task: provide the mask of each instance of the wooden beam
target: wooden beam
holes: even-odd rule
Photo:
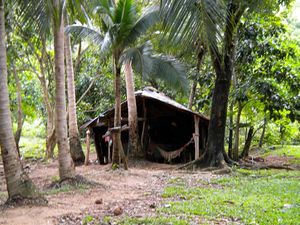
[[[140,122],[145,121],[145,118],[138,118],[139,123]],[[121,120],[125,122],[128,122],[128,118],[122,118]]]
[[[198,116],[194,115],[195,131],[194,135],[195,149],[195,160],[196,160],[200,157],[199,142],[199,124],[200,118]]]
[[[85,161],[85,165],[88,165],[89,163],[90,147],[90,130],[89,128],[86,132],[86,152]]]
[[[147,119],[146,121],[147,111],[145,103],[145,99],[143,97],[142,101],[143,99],[143,115],[144,113],[143,117],[144,115],[143,125],[141,137],[141,146],[142,150],[146,150],[143,148],[145,147],[144,144],[145,133],[146,125]]]

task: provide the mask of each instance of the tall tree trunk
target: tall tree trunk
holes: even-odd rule
[[[194,80],[192,81],[192,85],[189,97],[188,108],[191,109],[192,109],[193,104],[195,96],[197,84],[197,82],[198,81]]]
[[[78,48],[77,56],[76,61],[75,70],[75,74],[78,75],[80,71],[81,58],[82,50],[82,41],[80,40]]]
[[[234,106],[233,102],[231,102],[230,107],[229,124],[229,131],[228,150],[228,154],[229,158],[233,159],[233,104]]]
[[[69,137],[70,149],[72,158],[76,165],[83,164],[85,160],[85,158],[80,140],[80,136],[79,134],[77,121],[76,104],[75,85],[74,78],[74,74],[71,49],[70,38],[69,36],[65,35],[64,39],[65,49],[66,72],[67,76],[67,85],[68,101],[68,105],[69,133]],[[66,17],[66,25],[68,25],[68,20]]]
[[[130,153],[133,156],[139,156],[141,151],[140,143],[139,142],[138,121],[137,107],[136,102],[134,86],[134,82],[132,68],[131,62],[126,62],[125,65],[125,71],[126,91],[127,95],[128,115],[129,135],[128,152],[126,153]]]
[[[267,119],[268,118],[264,117],[264,120],[263,129],[260,137],[259,146],[261,149],[263,145],[263,142],[265,134],[267,123]]]
[[[249,156],[249,152],[251,145],[252,139],[254,135],[253,136],[254,131],[254,127],[252,126],[251,126],[248,132],[247,138],[245,142],[245,143],[242,153],[241,152],[240,158],[244,158]]]
[[[118,59],[120,58],[116,56],[114,57],[115,73],[115,81],[114,85],[115,93],[115,104],[114,123],[114,127],[121,127],[121,89],[121,69],[118,64]],[[121,140],[121,128],[115,135],[115,137],[113,141],[112,163],[113,164],[119,165],[120,163],[120,149],[121,143],[119,143]]]
[[[22,131],[23,123],[24,120],[23,119],[22,100],[21,94],[22,90],[20,80],[17,73],[15,66],[15,62],[12,62],[13,74],[16,83],[17,91],[17,125],[17,129],[14,136],[15,138],[17,148],[19,156],[20,156],[19,145],[19,143]]]
[[[200,49],[197,56],[197,64],[196,68],[197,76],[201,75],[200,74],[200,70],[203,59],[206,52],[206,49],[203,43],[200,43]],[[191,109],[192,109],[193,104],[196,92],[197,84],[197,79],[195,80],[193,80],[192,86],[189,98],[188,108]]]
[[[223,154],[224,150],[224,142],[225,132],[226,120],[227,108],[228,96],[229,92],[230,80],[222,79],[223,75],[219,75],[216,79],[213,97],[211,110],[210,121],[208,130],[207,153],[205,160],[208,166],[221,166],[224,160]]]
[[[5,32],[4,2],[4,0],[0,0],[0,144],[1,152],[4,168],[6,182],[8,194],[8,200],[11,201],[16,200],[22,198],[36,198],[40,196],[34,184],[23,170],[18,154],[16,144],[13,133],[12,126],[10,107],[8,90],[7,81],[7,66],[6,55]]]
[[[54,25],[54,42],[55,64],[55,102],[56,102],[55,106],[56,114],[55,119],[56,135],[58,144],[59,160],[59,175],[61,180],[63,180],[75,177],[75,169],[73,161],[70,154],[70,147],[68,139],[67,130],[66,102],[65,87],[65,79],[64,56],[64,29],[63,14],[55,18]],[[60,12],[59,8],[61,3],[60,0],[54,0],[55,11]]]
[[[239,157],[239,142],[240,126],[240,121],[242,109],[242,105],[240,101],[238,101],[238,111],[236,119],[235,129],[234,146],[233,155],[233,159],[236,161],[238,161]]]
[[[47,85],[46,79],[44,66],[43,63],[44,57],[43,57],[39,59],[40,69],[41,73],[37,76],[40,81],[41,87],[42,89],[43,103],[46,109],[47,117],[47,125],[46,132],[47,130],[46,145],[46,159],[53,158],[54,153],[54,149],[57,141],[56,139],[55,128],[55,114],[52,107],[49,96],[49,91]],[[45,49],[41,50],[45,52]]]
[[[210,121],[208,131],[208,139],[207,144],[206,155],[204,159],[204,164],[211,166],[221,166],[224,162],[224,158],[223,154],[226,154],[224,148],[225,130],[226,126],[227,108],[229,96],[230,85],[233,72],[235,49],[235,36],[237,25],[245,9],[239,7],[238,2],[229,2],[228,5],[228,15],[226,21],[226,26],[224,36],[224,51],[222,55],[217,51],[216,46],[210,46],[210,52],[213,64],[216,74],[215,86],[212,101]]]

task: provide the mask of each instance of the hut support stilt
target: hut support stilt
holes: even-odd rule
[[[90,130],[89,128],[86,132],[86,152],[85,161],[85,165],[88,165],[89,161],[90,149]]]
[[[195,146],[195,160],[196,160],[200,157],[199,144],[199,124],[200,118],[196,116],[194,116],[195,128],[194,138]]]

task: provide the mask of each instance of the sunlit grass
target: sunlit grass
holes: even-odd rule
[[[45,157],[46,147],[45,139],[44,138],[36,137],[26,137],[22,136],[20,140],[20,145],[19,143],[21,156],[22,156],[25,158],[34,158],[36,159]]]
[[[270,156],[268,155],[277,156],[291,156],[300,159],[300,146],[284,145],[286,146],[273,146],[276,148],[273,150],[269,150],[263,155],[266,156]]]
[[[167,213],[171,215],[184,213],[188,215],[195,215],[202,216],[208,219],[218,219],[227,218],[233,222],[238,220],[244,224],[299,224],[300,218],[300,171],[294,171],[290,172],[284,171],[249,171],[241,170],[230,176],[212,180],[210,184],[215,184],[215,186],[189,188],[180,186],[170,186],[165,189],[163,196],[167,200],[171,207],[169,208],[160,208],[161,212]]]

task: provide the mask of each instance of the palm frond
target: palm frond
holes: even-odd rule
[[[133,47],[128,49],[121,55],[120,60],[120,64],[127,63],[125,62],[131,61],[135,72],[141,74],[143,78],[148,76],[148,74],[150,74],[153,67],[153,60],[151,60],[152,48],[152,47],[149,42],[146,42],[146,43],[142,45],[137,47]]]
[[[147,81],[154,80],[160,80],[173,89],[178,90],[186,94],[188,90],[187,72],[185,66],[174,58],[169,57],[162,55],[152,55],[152,47],[150,43],[151,42],[147,42],[139,47],[127,49],[122,55],[120,59],[120,64],[130,61],[132,62],[132,65],[135,72],[141,74],[143,79]]]
[[[117,3],[115,11],[114,22],[118,27],[118,33],[116,36],[116,40],[115,44],[118,46],[123,46],[123,43],[125,39],[128,35],[132,28],[137,18],[136,17],[137,13],[136,15],[135,5],[133,4],[133,0],[119,0]]]
[[[207,38],[206,39],[207,45],[212,47],[213,49],[217,49],[217,42],[222,36],[222,31],[218,25],[216,24],[220,24],[224,21],[226,14],[223,13],[227,10],[225,6],[221,1],[201,0],[203,1],[193,0],[161,0],[161,7],[160,12],[163,22],[164,30],[166,34],[166,38],[179,44],[185,45],[188,44],[193,44],[197,40],[198,40],[201,33],[205,33]]]
[[[51,29],[51,22],[53,17],[54,11],[54,9],[52,1],[48,0],[16,0],[16,4],[19,8],[20,13],[19,16],[20,21],[22,21],[22,26],[27,27],[31,27],[36,31],[41,34],[49,33]]]
[[[112,43],[112,41],[111,37],[110,32],[106,32],[103,40],[101,44],[101,52],[106,53],[110,50]]]
[[[147,78],[150,80],[154,79],[158,79],[162,81],[167,85],[172,88],[176,90],[178,90],[187,95],[189,87],[187,78],[187,74],[186,67],[181,63],[174,58],[169,57],[162,55],[156,55],[151,57],[152,62],[153,66],[149,77]]]
[[[126,43],[123,43],[127,46],[133,43],[140,37],[144,34],[145,34],[148,29],[159,21],[159,7],[157,6],[150,6],[152,7],[147,7],[144,11],[144,12],[136,22],[133,26],[130,32],[126,38],[124,42]]]
[[[101,47],[102,45],[103,40],[103,36],[100,31],[92,27],[89,27],[85,25],[70,25],[66,27],[65,32],[68,34],[72,34],[75,38],[84,39],[86,39],[85,38],[89,40],[93,43]]]

